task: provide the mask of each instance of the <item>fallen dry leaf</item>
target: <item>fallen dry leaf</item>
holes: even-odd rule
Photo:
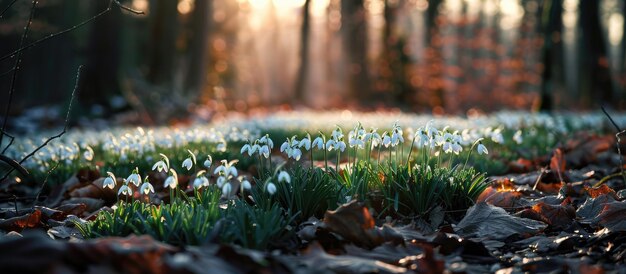
[[[466,216],[459,222],[455,229],[458,234],[465,237],[474,237],[494,239],[503,239],[515,234],[524,234],[528,233],[533,234],[537,233],[548,226],[542,222],[524,218],[515,217],[507,213],[504,209],[481,202],[468,209]]]
[[[375,223],[368,209],[361,202],[354,201],[343,205],[334,211],[326,211],[324,218],[325,228],[339,235],[345,239],[359,246],[370,248],[375,247],[385,242],[390,241],[397,243],[403,243],[403,237],[388,226],[384,226],[381,228],[376,228]]]
[[[572,223],[575,216],[575,212],[574,208],[570,205],[552,205],[541,202],[531,207],[520,212],[516,215],[520,217],[525,218],[541,221],[547,224],[551,227],[556,228],[562,228],[566,227]]]
[[[26,215],[10,218],[11,219],[0,220],[0,229],[8,231],[16,231],[20,232],[25,228],[31,228],[39,226],[41,222],[42,213],[39,210],[35,210],[31,213],[25,214]]]
[[[316,270],[321,272],[344,273],[405,273],[409,272],[406,268],[400,267],[376,260],[360,258],[355,256],[343,255],[338,256],[327,254],[321,246],[315,242],[314,242],[304,251],[302,256],[297,258],[301,263]]]

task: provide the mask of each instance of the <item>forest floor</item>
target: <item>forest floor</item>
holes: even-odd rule
[[[63,182],[50,183],[47,176],[28,183],[12,177],[0,183],[0,268],[3,273],[329,273],[519,273],[523,272],[544,273],[623,273],[626,268],[626,190],[623,174],[623,154],[626,150],[624,143],[616,145],[615,134],[578,132],[556,142],[544,153],[532,157],[498,158],[506,168],[502,174],[488,174],[488,186],[468,210],[449,210],[435,209],[422,216],[382,216],[374,204],[356,199],[325,211],[322,218],[311,217],[298,223],[284,226],[292,235],[267,249],[254,249],[219,241],[217,235],[200,245],[170,244],[159,241],[148,235],[110,236],[85,239],[76,224],[95,219],[101,212],[115,209],[117,197],[103,191],[104,169],[93,168],[102,165],[82,166],[72,165]],[[156,198],[166,201],[171,193],[157,186]],[[259,168],[253,163],[242,174]],[[41,184],[51,184],[41,194]],[[24,199],[41,195],[40,200]],[[499,153],[494,146],[490,155]],[[182,184],[188,178],[177,178]],[[281,153],[271,153],[277,159]],[[315,165],[323,165],[323,161],[316,161]],[[156,185],[167,179],[161,177]]]

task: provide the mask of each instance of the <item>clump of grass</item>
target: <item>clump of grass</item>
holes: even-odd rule
[[[424,166],[415,165],[412,169],[402,165],[397,168],[390,167],[383,170],[384,175],[383,179],[377,182],[377,186],[382,192],[385,197],[383,214],[410,217],[423,216],[438,206],[448,210],[461,210],[469,208],[488,185],[485,180],[484,174],[478,173],[473,168],[460,168],[456,166],[452,168]]]

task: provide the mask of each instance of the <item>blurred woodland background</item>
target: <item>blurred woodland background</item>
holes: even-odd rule
[[[152,122],[191,112],[207,116],[214,112],[248,110],[268,107],[355,108],[364,109],[397,108],[409,111],[460,114],[504,109],[567,110],[597,109],[600,104],[619,109],[626,108],[626,47],[624,22],[626,4],[624,0],[127,0],[120,3],[147,14],[138,16],[115,7],[95,21],[24,51],[15,87],[16,94],[11,111],[17,113],[38,105],[64,104],[73,88],[77,66],[85,64],[80,83],[79,113],[101,117],[120,109],[138,109]],[[109,0],[39,0],[27,40],[32,41],[71,27],[107,9]],[[32,1],[1,0],[1,10],[13,3],[0,20],[0,55],[8,54],[17,48],[32,7]],[[9,57],[0,63],[0,92],[8,91],[14,59]],[[1,100],[0,109],[5,109],[7,100]]]

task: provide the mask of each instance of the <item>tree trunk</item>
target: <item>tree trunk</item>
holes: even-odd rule
[[[350,99],[360,98],[362,101],[370,95],[370,89],[367,62],[367,36],[366,13],[363,0],[343,0],[341,3],[341,32],[343,40],[343,48],[347,63],[348,79],[348,92]]]
[[[436,21],[437,17],[439,14],[439,7],[441,6],[442,0],[431,0],[427,2],[429,3],[428,7],[426,11],[426,38],[427,44],[430,44],[433,35],[432,31],[433,32],[437,30]]]
[[[212,18],[212,0],[195,0],[195,5],[191,20],[191,36],[189,45],[187,58],[188,62],[188,67],[186,72],[185,87],[185,93],[199,95],[206,84],[208,58],[209,56],[207,46],[208,44]]]
[[[300,58],[300,63],[296,81],[295,86],[294,94],[294,98],[296,103],[304,103],[305,97],[305,89],[308,71],[309,63],[309,46],[310,24],[310,12],[309,14],[311,0],[306,0],[304,5],[302,9],[302,23],[300,33],[300,50],[299,54]]]
[[[612,106],[616,105],[613,95],[612,85],[605,41],[600,23],[600,18],[599,9],[600,1],[580,1],[580,21],[582,32],[582,44],[580,57],[581,59],[581,89],[583,96],[583,104],[591,108],[590,101],[595,100],[600,103]]]
[[[541,30],[543,33],[544,44],[542,50],[542,61],[544,65],[542,75],[542,80],[539,103],[536,110],[543,112],[548,112],[553,110],[554,85],[555,85],[554,73],[558,66],[562,66],[557,62],[562,59],[557,57],[558,54],[562,54],[562,43],[559,41],[554,41],[553,37],[562,31],[562,0],[544,0],[542,9],[541,22]]]
[[[149,63],[148,80],[153,84],[164,85],[171,87],[174,74],[174,65],[176,49],[176,45],[178,22],[178,14],[177,7],[178,1],[168,0],[152,0],[150,6],[152,22],[151,31],[151,41],[149,45],[151,49]]]

